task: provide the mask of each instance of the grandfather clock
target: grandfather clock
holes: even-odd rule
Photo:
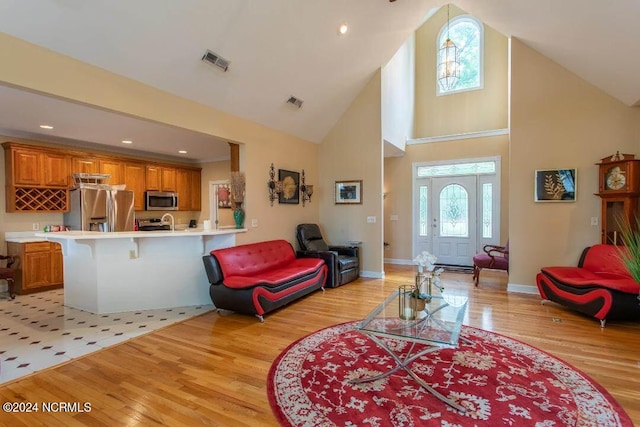
[[[599,192],[595,194],[601,197],[601,222],[602,244],[622,245],[619,221],[628,221],[635,229],[636,223],[636,217],[639,211],[640,191],[640,160],[636,160],[633,154],[620,154],[618,151],[615,155],[601,159],[599,165]]]

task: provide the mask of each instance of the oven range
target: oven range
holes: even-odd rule
[[[153,231],[170,230],[170,223],[167,221],[163,221],[159,218],[151,218],[149,219],[142,219],[138,220],[138,227],[139,231]]]

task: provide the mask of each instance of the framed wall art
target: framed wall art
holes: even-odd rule
[[[218,208],[227,209],[231,209],[230,192],[229,188],[229,184],[218,184],[217,188],[217,192]]]
[[[281,204],[299,204],[299,188],[300,174],[297,172],[280,169],[278,171],[278,180],[282,182],[283,186],[283,190],[278,196],[278,202]]]
[[[335,181],[335,204],[362,204],[362,180],[353,180],[349,181]]]
[[[575,202],[577,193],[576,183],[577,169],[549,169],[547,170],[535,170],[535,190],[534,198],[535,202]]]

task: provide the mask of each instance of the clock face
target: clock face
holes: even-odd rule
[[[615,190],[620,190],[625,186],[626,182],[626,178],[624,174],[625,172],[620,169],[621,168],[617,166],[612,168],[607,172],[606,177],[606,189]]]

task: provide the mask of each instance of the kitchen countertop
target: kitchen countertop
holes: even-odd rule
[[[131,238],[135,239],[142,238],[181,237],[206,236],[211,236],[242,233],[247,231],[247,228],[239,229],[232,228],[228,229],[217,229],[206,230],[199,228],[188,228],[182,230],[140,231],[112,232],[78,231],[35,233],[35,237],[42,241],[43,239],[50,240],[93,240],[114,239]]]
[[[29,232],[6,232],[4,237],[5,242],[20,243],[39,242],[43,242],[47,240],[40,237],[36,237],[36,232],[31,231]]]

